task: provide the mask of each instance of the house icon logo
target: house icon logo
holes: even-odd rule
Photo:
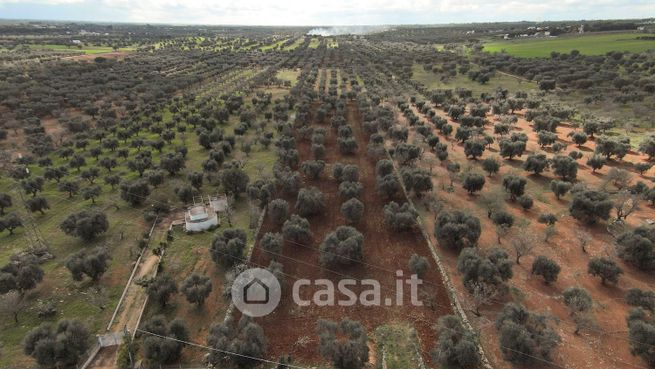
[[[279,282],[275,276],[266,269],[258,268],[251,268],[239,274],[232,284],[231,292],[233,305],[244,314],[253,317],[261,317],[269,314],[278,306],[281,296],[281,287]]]
[[[243,291],[244,301],[249,304],[266,304],[270,299],[270,290],[268,286],[258,278],[254,278],[250,283],[243,287]]]

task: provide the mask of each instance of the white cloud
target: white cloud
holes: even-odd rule
[[[116,14],[124,14],[127,19],[106,19],[112,21],[179,23],[284,25],[340,25],[382,23],[390,24],[411,23],[447,23],[477,21],[572,19],[648,17],[655,15],[655,2],[648,0],[596,0],[592,2],[587,0],[486,0],[279,0],[275,1],[259,0],[48,0],[0,0],[0,6],[11,4],[18,6],[22,4],[68,6],[82,5],[97,9],[98,14],[93,14],[95,20],[101,18],[104,10]]]

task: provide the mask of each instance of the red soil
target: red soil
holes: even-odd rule
[[[647,367],[642,360],[630,354],[625,318],[630,308],[622,299],[629,288],[650,289],[655,281],[655,277],[641,272],[614,256],[613,239],[602,224],[590,227],[579,223],[568,214],[569,194],[558,201],[547,186],[556,176],[550,172],[544,172],[541,176],[529,175],[520,167],[530,152],[544,151],[537,145],[537,136],[519,111],[519,120],[515,130],[525,132],[529,138],[526,154],[511,161],[501,159],[503,165],[499,173],[487,180],[481,194],[503,191],[501,184],[503,175],[515,172],[527,178],[526,192],[535,200],[533,208],[525,212],[516,203],[507,202],[507,211],[512,212],[518,222],[529,221],[528,230],[533,232],[541,243],[532,253],[521,259],[521,265],[515,265],[510,285],[521,293],[482,309],[484,317],[476,318],[472,313],[468,316],[482,333],[481,338],[489,359],[495,368],[509,368],[516,367],[503,360],[493,321],[505,302],[513,300],[521,302],[530,309],[551,314],[561,321],[552,323],[563,340],[550,358],[558,365],[567,368],[618,368]],[[445,203],[445,208],[465,210],[477,216],[481,220],[483,232],[479,242],[481,250],[498,246],[494,225],[487,217],[486,210],[475,202],[479,195],[471,196],[456,183],[454,192],[440,191],[450,182],[445,165],[433,165],[435,195]],[[613,166],[633,171],[633,184],[640,179],[648,184],[648,177],[642,178],[631,167],[631,163],[646,161],[646,156],[631,152],[620,162],[612,162],[595,174],[584,164],[595,148],[593,140],[588,142],[579,150],[566,135],[574,128],[564,125],[556,130],[560,141],[569,144],[563,155],[575,149],[584,153],[584,158],[579,160],[578,181],[593,187],[600,186],[607,171]],[[575,324],[561,298],[563,290],[571,286],[584,287],[592,296],[595,303],[593,315],[597,326],[575,335]],[[598,279],[587,274],[587,262],[594,256],[611,256],[625,271],[617,286],[603,286]],[[556,261],[562,267],[558,280],[547,287],[539,277],[530,275],[530,266],[537,255],[544,255]],[[459,300],[466,306],[471,306],[471,301],[456,270],[457,254],[438,248],[440,253],[458,291]],[[482,172],[478,161],[466,159],[462,145],[434,130],[443,142],[449,143],[449,159],[460,163],[463,169],[470,166]],[[558,215],[557,232],[548,243],[543,242],[544,226],[536,221],[539,215],[547,212]],[[627,219],[628,227],[640,226],[647,219],[655,219],[655,210],[643,201],[639,209]],[[587,231],[592,238],[585,254],[579,245],[577,235],[582,230]],[[427,149],[419,165],[428,168],[437,161]],[[498,146],[495,142],[490,150],[485,151],[483,157],[498,156]],[[433,215],[423,218],[429,230],[433,228]],[[515,254],[506,241],[501,246],[511,255]],[[493,124],[485,126],[487,133],[493,136]],[[408,122],[398,113],[398,119],[403,125]],[[418,138],[412,129],[409,142]],[[444,112],[435,107],[439,115],[448,118]],[[460,125],[448,119],[455,129]],[[415,110],[426,123],[428,119]],[[508,240],[513,236],[507,235],[503,239]],[[549,157],[554,155],[547,151]]]
[[[330,271],[320,266],[318,247],[327,234],[346,222],[340,213],[340,200],[337,193],[338,183],[327,175],[332,171],[328,167],[320,180],[305,180],[304,187],[315,186],[325,194],[328,207],[324,214],[309,218],[314,239],[307,247],[288,243],[284,245],[282,256],[276,257],[284,266],[284,273],[288,275],[280,306],[270,315],[256,320],[263,326],[269,340],[269,356],[274,359],[284,354],[291,354],[298,362],[311,363],[322,361],[317,345],[318,338],[315,332],[316,320],[323,318],[337,321],[346,317],[363,322],[370,334],[380,325],[398,322],[407,322],[416,328],[420,340],[424,358],[429,361],[429,353],[435,344],[436,334],[433,327],[440,316],[452,313],[449,299],[436,266],[432,260],[427,243],[418,229],[403,233],[394,233],[385,226],[382,207],[389,201],[377,194],[375,186],[375,163],[364,154],[368,140],[361,128],[361,118],[353,102],[349,103],[347,120],[353,128],[359,145],[359,154],[348,156],[341,155],[338,150],[334,131],[330,128],[326,141],[327,156],[325,160],[329,165],[336,162],[358,164],[360,171],[360,179],[365,190],[361,199],[366,207],[362,222],[355,227],[364,235],[364,263]],[[336,282],[344,276],[351,276],[356,279],[372,278],[380,281],[382,298],[395,296],[395,270],[402,270],[409,275],[407,264],[410,256],[415,253],[431,260],[431,267],[424,279],[424,284],[418,291],[424,307],[410,305],[409,288],[405,288],[404,306],[388,306],[367,307],[359,305],[351,307],[320,307],[313,305],[306,307],[298,307],[291,298],[291,287],[296,278],[318,279],[323,278]],[[260,248],[258,239],[252,258],[252,264],[259,266],[268,266],[271,256]],[[298,139],[298,148],[302,161],[312,159],[309,142]],[[282,230],[267,219],[259,232],[260,237],[267,232],[278,232]],[[318,288],[307,287],[303,291],[303,298],[309,299]],[[296,198],[287,198],[292,208]]]

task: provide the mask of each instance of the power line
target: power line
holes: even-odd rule
[[[217,352],[225,354],[244,358],[270,364],[275,364],[279,366],[285,366],[289,368],[300,369],[311,369],[308,367],[304,367],[275,361],[234,352],[220,349],[192,342],[191,341],[181,340],[174,337],[162,335],[152,332],[138,328],[136,328],[136,331],[156,337],[181,343],[186,345],[208,350]]]

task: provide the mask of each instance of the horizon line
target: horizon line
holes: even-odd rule
[[[94,20],[54,19],[30,18],[6,18],[0,17],[0,26],[5,22],[19,22],[70,23],[122,25],[146,25],[169,26],[179,27],[194,26],[225,27],[260,27],[311,28],[344,27],[390,27],[399,26],[403,27],[420,26],[460,26],[469,25],[492,24],[529,23],[533,23],[537,24],[544,23],[594,22],[599,21],[655,21],[655,15],[654,17],[638,18],[600,18],[578,19],[554,20],[542,20],[538,21],[534,20],[506,21],[470,22],[434,23],[391,23],[369,24],[345,24],[323,25],[295,25],[273,24],[269,25],[257,24],[234,24],[186,23],[164,22],[121,21]]]

